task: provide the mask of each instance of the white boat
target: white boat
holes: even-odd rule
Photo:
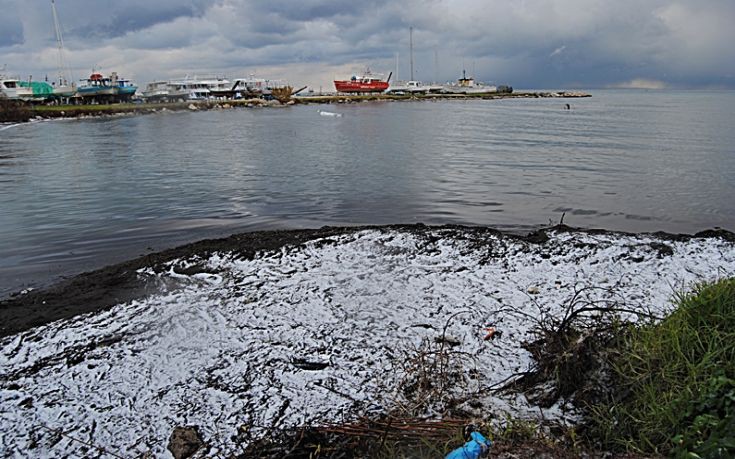
[[[466,77],[466,71],[463,70],[463,74],[462,78],[459,78],[456,83],[444,85],[441,90],[442,93],[453,94],[476,94],[493,93],[498,92],[498,88],[494,85],[485,85],[484,83],[476,82],[473,77]]]
[[[168,100],[173,101],[202,100],[224,98],[237,98],[249,95],[269,95],[272,89],[287,86],[285,82],[278,80],[272,80],[250,77],[231,80],[221,77],[207,77],[203,78],[187,76],[183,78],[165,81],[161,80],[149,83],[143,93],[143,97],[150,100]]]
[[[30,87],[22,87],[20,84],[20,79],[5,76],[0,74],[0,93],[6,98],[12,100],[29,100],[33,98],[33,89]]]
[[[444,88],[439,85],[428,85],[418,81],[408,81],[406,82],[398,82],[394,85],[391,85],[386,92],[393,94],[417,94],[438,93]]]
[[[146,99],[153,101],[158,100],[165,100],[169,99],[170,94],[168,81],[155,81],[148,84],[145,90],[143,91],[142,96]]]
[[[204,82],[195,78],[189,78],[188,76],[182,79],[168,81],[168,87],[169,97],[174,100],[199,100],[208,99],[212,93]]]
[[[172,100],[204,100],[216,97],[218,93],[231,90],[232,85],[230,81],[221,77],[201,78],[195,77],[192,78],[187,76],[181,79],[167,81],[168,91],[168,98]]]

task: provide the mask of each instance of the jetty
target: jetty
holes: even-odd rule
[[[36,105],[0,99],[0,122],[24,122],[34,119],[77,118],[120,115],[146,114],[170,111],[191,111],[242,108],[286,107],[301,104],[346,104],[379,101],[389,102],[447,100],[479,100],[557,98],[562,99],[592,97],[589,93],[574,91],[558,91],[554,92],[524,92],[473,94],[407,94],[403,95],[379,93],[375,94],[350,94],[298,95],[279,100],[268,100],[261,98],[253,98],[236,100],[223,98],[200,101],[101,104],[55,105]]]

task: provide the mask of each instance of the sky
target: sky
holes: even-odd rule
[[[358,0],[115,0],[55,0],[65,44],[64,57],[75,80],[86,77],[94,68],[104,73],[115,71],[141,85],[151,81],[188,76],[222,75],[231,78],[250,76],[287,80],[292,86],[331,89],[333,78],[344,79],[369,67],[376,73],[397,72],[399,80],[410,79],[409,28],[413,27],[415,80],[446,82],[460,77],[463,69],[481,81],[528,89],[578,89],[618,87],[656,88],[735,88],[735,0]],[[56,78],[59,67],[51,0],[0,0],[0,72],[37,80]]]

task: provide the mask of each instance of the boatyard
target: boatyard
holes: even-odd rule
[[[592,97],[589,93],[582,92],[561,91],[557,92],[539,92],[452,94],[341,94],[299,96],[289,95],[280,99],[258,97],[243,99],[233,99],[225,98],[168,102],[151,102],[96,104],[62,104],[58,105],[30,104],[0,100],[0,122],[23,122],[35,119],[74,118],[85,117],[157,113],[169,111],[192,111],[221,109],[278,107],[285,107],[297,104],[348,104],[368,102],[426,101],[437,100],[484,100],[550,98],[581,98]]]
[[[547,98],[553,97],[566,98],[589,97],[587,93],[565,91],[551,92],[515,92],[511,86],[488,84],[477,81],[463,69],[461,77],[454,82],[426,84],[415,79],[413,64],[413,29],[411,29],[411,64],[410,81],[391,81],[393,74],[374,73],[369,68],[344,80],[334,79],[334,91],[315,91],[307,86],[296,88],[284,80],[260,78],[252,74],[246,77],[229,79],[224,76],[186,76],[177,79],[159,80],[148,83],[144,89],[113,71],[107,75],[95,69],[85,78],[75,82],[65,56],[64,41],[55,2],[51,2],[57,46],[58,75],[55,80],[34,81],[32,77],[9,76],[4,68],[0,75],[0,122],[21,122],[37,119],[152,113],[163,111],[226,109],[239,107],[254,108],[314,103],[321,104],[353,103],[373,101],[391,101],[452,99]]]

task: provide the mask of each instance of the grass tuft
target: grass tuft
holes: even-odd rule
[[[670,454],[682,457],[735,457],[735,279],[727,279],[711,284],[701,285],[691,294],[681,295],[676,299],[677,309],[662,322],[645,324],[631,329],[612,358],[614,380],[613,391],[604,403],[590,408],[592,425],[591,435],[607,447],[654,454]]]

